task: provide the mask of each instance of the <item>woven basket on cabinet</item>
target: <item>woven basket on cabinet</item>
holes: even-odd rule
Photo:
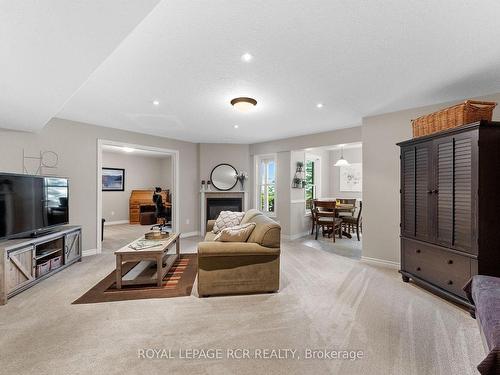
[[[422,116],[412,121],[413,135],[414,138],[423,136],[447,129],[482,120],[492,121],[493,111],[497,104],[494,102],[488,102],[468,100],[464,102],[424,116]]]

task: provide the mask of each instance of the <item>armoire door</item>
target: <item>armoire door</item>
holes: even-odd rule
[[[477,132],[466,132],[455,135],[436,139],[434,143],[435,163],[435,188],[434,192],[435,206],[435,234],[436,242],[442,245],[470,253],[477,253],[476,207],[477,189],[475,185],[477,170],[472,166],[477,165]]]
[[[430,240],[432,236],[431,227],[431,197],[430,188],[432,184],[432,167],[431,169],[432,142],[425,142],[416,145],[403,148],[401,154],[401,203],[402,207],[401,228],[401,232],[403,236],[412,237],[424,240]]]

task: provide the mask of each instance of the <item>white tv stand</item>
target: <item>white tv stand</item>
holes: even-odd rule
[[[63,226],[48,234],[37,237],[0,241],[0,305],[6,304],[8,299],[29,288],[42,280],[51,276],[56,273],[81,260],[82,255],[81,236],[81,226]]]

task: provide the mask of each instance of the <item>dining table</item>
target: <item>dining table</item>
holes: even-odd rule
[[[355,209],[355,205],[351,204],[343,203],[337,203],[335,206],[335,213],[338,218],[338,213],[345,212],[351,212]],[[327,198],[318,198],[315,200],[322,202],[328,202],[337,201],[337,199],[335,198],[331,198],[325,197]],[[342,230],[342,236],[344,236],[350,239],[352,238],[352,236],[349,232]]]

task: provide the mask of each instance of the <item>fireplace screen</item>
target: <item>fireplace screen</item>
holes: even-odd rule
[[[242,212],[242,198],[207,198],[207,220],[213,220],[217,219],[221,211],[227,211]]]

